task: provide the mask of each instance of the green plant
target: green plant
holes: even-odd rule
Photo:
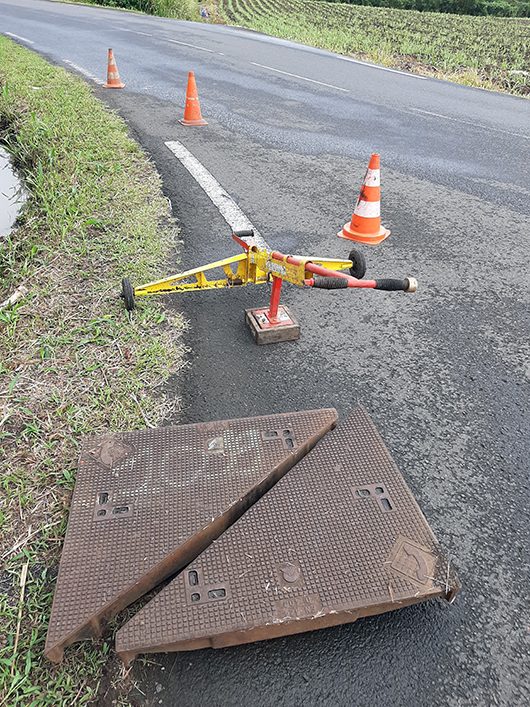
[[[191,0],[88,0],[90,4],[95,4],[110,7],[132,10],[163,17],[175,18],[185,20],[199,20],[200,16],[197,4]],[[82,2],[86,2],[87,0],[72,0],[74,2],[78,1]]]

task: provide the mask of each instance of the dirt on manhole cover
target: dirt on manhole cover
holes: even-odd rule
[[[452,601],[461,585],[366,412],[361,407],[332,432],[253,507],[182,572],[116,634],[116,649],[126,664],[138,654],[235,645],[354,621],[360,617],[385,612],[438,596]]]
[[[194,559],[266,492],[336,424],[338,414],[332,409],[169,427],[89,438],[83,445],[48,631],[45,653],[52,661],[61,661],[65,647],[78,640],[100,635],[103,626],[119,611]]]

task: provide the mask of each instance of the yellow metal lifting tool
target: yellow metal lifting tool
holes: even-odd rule
[[[299,338],[299,327],[286,308],[279,305],[281,283],[286,281],[299,286],[306,286],[324,289],[365,288],[393,291],[413,292],[418,288],[415,278],[367,280],[362,279],[366,271],[365,259],[359,251],[352,250],[347,260],[314,257],[310,258],[286,255],[269,249],[265,243],[255,238],[253,230],[233,232],[233,238],[244,249],[243,253],[134,288],[127,277],[122,280],[122,295],[127,310],[132,311],[135,307],[135,297],[155,294],[245,286],[250,283],[257,284],[272,282],[272,292],[269,309],[246,310],[247,321],[257,343],[271,343],[275,341]],[[208,279],[207,274],[221,270],[225,276],[218,279]],[[281,334],[273,334],[271,330],[282,328]]]

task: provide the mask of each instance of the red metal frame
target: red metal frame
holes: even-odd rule
[[[348,287],[367,288],[376,288],[376,280],[370,280],[358,279],[344,273],[326,268],[311,262],[305,262],[305,269],[308,271],[321,276],[341,278],[348,280]],[[284,260],[288,263],[297,266],[301,265],[302,261],[298,258],[291,256],[285,256],[278,252],[272,252],[272,258],[279,260]],[[304,284],[312,286],[312,279],[308,280],[304,280]]]
[[[314,274],[326,277],[332,277],[341,278],[347,280],[348,287],[355,288],[376,288],[376,280],[370,280],[358,279],[339,271],[335,271],[310,262],[304,263],[305,270]],[[278,316],[278,311],[282,282],[282,278],[272,274],[272,289],[269,309],[264,312],[271,325],[279,325],[283,323]],[[296,266],[300,266],[303,262],[301,259],[291,256],[287,256],[275,251],[271,256],[273,259],[283,261]],[[306,286],[314,286],[314,278],[303,280]]]
[[[273,323],[279,322],[278,315],[278,310],[282,281],[281,277],[272,276],[272,288],[270,304],[269,310],[267,314],[267,318]]]

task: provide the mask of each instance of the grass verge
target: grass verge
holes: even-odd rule
[[[140,12],[157,16],[192,21],[199,21],[201,16],[198,4],[195,0],[66,0],[69,2],[96,5],[129,10]]]
[[[320,0],[212,0],[228,23],[250,28],[267,34],[350,56],[382,65],[480,88],[530,96],[530,18],[475,17],[342,4]]]
[[[118,295],[121,277],[128,274],[136,283],[158,278],[175,243],[177,232],[167,200],[161,195],[159,175],[135,143],[128,138],[126,125],[93,97],[90,89],[78,79],[0,36],[0,138],[25,178],[31,198],[12,237],[0,241],[0,303],[22,284],[28,289],[24,299],[0,311],[0,706],[84,705],[104,690],[119,702],[120,676],[107,638],[70,647],[62,664],[54,667],[42,656],[57,567],[75,475],[80,439],[84,434],[156,426],[171,415],[176,403],[163,395],[164,381],[183,366],[182,332],[186,325],[176,312],[165,312],[159,302],[148,300],[128,320]]]

